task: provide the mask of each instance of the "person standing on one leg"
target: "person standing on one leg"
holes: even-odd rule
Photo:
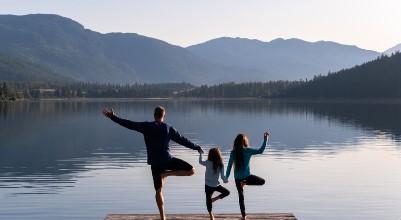
[[[202,154],[199,154],[199,163],[206,167],[205,178],[205,187],[206,201],[207,209],[209,213],[211,220],[214,220],[214,217],[212,213],[212,203],[229,195],[230,192],[227,189],[220,185],[219,181],[219,175],[225,184],[229,181],[227,179],[224,175],[224,165],[220,150],[217,148],[213,148],[209,150],[208,159],[204,161],[202,159]],[[212,196],[215,191],[219,192],[220,194],[212,198]]]
[[[118,124],[131,130],[134,130],[143,134],[147,151],[147,163],[151,165],[154,187],[156,191],[155,196],[161,219],[165,220],[164,205],[164,200],[162,191],[164,179],[169,176],[192,176],[194,173],[194,168],[188,163],[180,159],[174,157],[170,154],[169,143],[172,140],[179,144],[202,153],[204,152],[200,146],[193,143],[186,138],[179,134],[179,132],[169,125],[164,123],[165,113],[165,109],[160,106],[154,109],[154,121],[150,122],[136,122],[120,118],[115,115],[112,109],[110,110],[104,109],[103,114]]]
[[[263,178],[250,174],[250,160],[252,155],[258,154],[262,154],[265,150],[268,138],[270,134],[266,131],[264,134],[264,140],[261,147],[259,149],[249,148],[249,140],[245,134],[238,134],[234,141],[233,149],[230,156],[226,173],[226,178],[229,178],[232,166],[234,163],[234,174],[236,186],[238,192],[240,209],[241,211],[242,219],[246,219],[246,216],[244,200],[244,193],[243,189],[245,185],[264,185],[265,181]]]

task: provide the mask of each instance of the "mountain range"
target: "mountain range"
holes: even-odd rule
[[[20,16],[12,15],[0,15],[0,55],[20,62],[39,65],[53,76],[57,75],[62,79],[71,79],[79,81],[109,83],[136,83],[190,82],[196,85],[234,81],[295,80],[309,78],[317,74],[324,74],[363,63],[376,58],[381,53],[352,46],[328,41],[309,42],[298,39],[277,39],[269,42],[240,38],[219,38],[185,48],[152,38],[133,33],[111,33],[103,34],[87,29],[76,21],[58,15],[42,14]],[[10,72],[6,78],[0,71],[0,81],[8,78],[19,79],[27,78],[26,74],[11,77]],[[33,70],[31,74],[38,74]]]
[[[26,60],[46,66],[61,76],[68,77],[81,81],[96,82],[128,83],[139,82],[179,82],[184,81],[189,82],[202,81],[202,78],[207,78],[207,74],[219,75],[220,67],[210,65],[189,52],[185,49],[159,40],[131,33],[118,33],[102,34],[86,29],[78,23],[70,19],[55,15],[44,15],[40,14],[23,16],[5,15],[0,16],[0,53],[21,60]]]
[[[241,38],[229,38],[225,37],[216,39],[200,44],[188,47],[191,52],[209,61],[228,66],[236,66],[242,68],[253,69],[264,73],[256,80],[293,80],[311,78],[317,74],[324,74],[351,67],[357,64],[361,64],[365,62],[373,59],[380,55],[378,52],[362,49],[355,46],[344,45],[328,41],[309,42],[298,39],[290,39],[286,40],[281,38],[266,42]]]

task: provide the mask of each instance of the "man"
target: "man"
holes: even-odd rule
[[[162,192],[163,183],[166,177],[171,176],[192,176],[194,173],[194,168],[188,163],[180,159],[174,157],[170,154],[169,141],[172,140],[179,144],[202,153],[204,152],[200,146],[193,143],[181,135],[175,129],[164,122],[165,110],[163,107],[159,106],[154,109],[154,122],[136,122],[123,119],[120,118],[115,115],[112,109],[110,110],[104,109],[103,112],[104,115],[120,125],[129,129],[134,130],[143,134],[147,150],[147,163],[151,165],[154,187],[156,191],[155,196],[161,219],[165,220],[164,205],[164,200]]]

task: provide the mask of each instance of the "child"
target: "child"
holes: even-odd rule
[[[207,209],[209,213],[211,220],[214,220],[214,217],[212,213],[212,203],[229,195],[230,192],[225,188],[221,186],[218,180],[220,175],[224,183],[228,182],[224,175],[224,166],[220,150],[217,148],[213,148],[209,150],[208,159],[205,161],[202,160],[202,154],[199,155],[199,163],[206,167],[205,178],[205,185],[206,201]],[[222,193],[212,199],[212,194],[216,191]]]
[[[269,133],[265,131],[264,136],[264,140],[262,146],[258,149],[249,148],[249,142],[247,136],[244,134],[238,134],[234,141],[233,151],[231,152],[226,173],[227,180],[230,174],[233,163],[234,161],[234,172],[236,187],[238,192],[239,198],[239,203],[242,216],[242,219],[246,219],[246,215],[244,201],[243,187],[246,185],[264,185],[265,181],[263,178],[250,174],[250,169],[249,165],[251,156],[257,154],[262,154],[265,149]]]

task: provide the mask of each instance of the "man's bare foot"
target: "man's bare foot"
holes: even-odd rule
[[[246,180],[244,180],[240,182],[241,187],[243,188],[246,184]]]
[[[242,220],[246,220],[247,218],[247,216],[244,216],[240,219]]]
[[[218,200],[220,198],[218,197],[218,196],[211,199],[212,201],[212,203]]]

